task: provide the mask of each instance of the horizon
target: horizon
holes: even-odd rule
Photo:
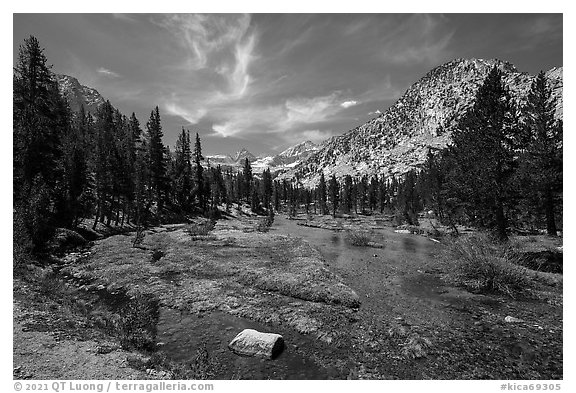
[[[37,37],[54,72],[75,77],[81,84],[94,88],[125,115],[135,112],[143,127],[153,107],[159,105],[165,143],[172,147],[182,127],[199,133],[205,155],[232,155],[244,147],[256,156],[274,155],[307,139],[317,144],[330,137],[342,134],[384,112],[413,84],[434,67],[459,58],[498,59],[512,63],[519,71],[532,74],[562,66],[562,14],[334,14],[258,14],[254,15],[210,14],[14,14],[13,61],[17,58],[19,44],[31,34]],[[84,35],[69,33],[81,29]]]

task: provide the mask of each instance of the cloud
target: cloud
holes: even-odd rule
[[[275,134],[292,141],[294,132],[305,132],[298,129],[307,129],[311,126],[320,125],[328,120],[332,120],[337,113],[343,109],[339,102],[339,92],[334,92],[328,95],[313,97],[298,97],[287,99],[283,102],[275,105],[261,106],[248,105],[240,107],[230,108],[223,107],[211,114],[220,120],[213,124],[212,128],[215,134],[222,137],[228,137],[232,136],[239,137],[255,134]],[[321,138],[318,130],[309,131],[309,139],[325,139],[324,134]]]
[[[121,76],[117,73],[103,67],[101,67],[97,69],[97,72],[104,75],[108,77],[117,78]]]
[[[345,101],[340,104],[340,106],[344,108],[348,108],[354,106],[358,104],[358,102],[354,100],[348,100],[350,101]]]
[[[179,89],[179,98],[171,94],[164,98],[164,105],[169,112],[194,124],[208,113],[214,118],[219,118],[213,131],[222,136],[229,136],[237,133],[236,128],[227,119],[230,108],[243,104],[251,93],[250,88],[254,79],[250,73],[252,65],[257,58],[258,30],[251,26],[251,15],[215,14],[177,14],[156,16],[151,21],[168,31],[177,45],[185,50],[180,54],[181,64],[172,73],[180,76],[180,83],[189,89]]]
[[[332,131],[330,130],[319,130],[315,129],[317,130],[307,130],[300,132],[300,136],[298,139],[299,141],[304,140],[309,140],[316,143],[321,142],[333,136],[334,135]]]
[[[192,111],[184,108],[173,102],[168,102],[164,104],[164,110],[170,114],[176,116],[178,116],[184,119],[191,124],[197,124],[206,114],[206,110],[203,108],[197,109],[196,111]]]
[[[367,114],[369,115],[379,115],[383,113],[379,110],[375,110],[377,111],[372,111]]]
[[[286,113],[286,117],[281,124],[281,129],[289,128],[294,125],[301,123],[310,124],[324,121],[327,118],[333,115],[340,110],[337,100],[339,94],[338,92],[334,92],[328,95],[309,98],[294,98],[286,100],[285,105]]]

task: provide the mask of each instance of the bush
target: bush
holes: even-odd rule
[[[274,215],[273,212],[270,216],[270,214],[266,217],[259,220],[257,224],[256,229],[258,232],[268,232],[274,221]]]
[[[442,258],[454,267],[451,274],[456,284],[464,286],[471,290],[501,293],[512,297],[523,292],[532,285],[526,269],[519,264],[521,258],[507,245],[495,244],[486,236],[470,236],[459,238],[448,244],[443,254]]]
[[[32,254],[33,244],[30,236],[27,230],[24,218],[19,210],[15,210],[13,218],[13,269],[17,269],[27,263],[32,259]]]
[[[197,223],[191,223],[186,226],[185,230],[192,238],[196,238],[208,235],[215,227],[216,222],[214,220],[204,219]]]
[[[371,240],[371,237],[369,233],[365,231],[348,231],[346,237],[347,240],[350,245],[357,246],[368,246]]]
[[[114,325],[120,339],[120,344],[124,349],[151,350],[155,349],[155,344],[159,314],[159,301],[151,295],[143,295],[138,295],[131,299],[120,309]]]

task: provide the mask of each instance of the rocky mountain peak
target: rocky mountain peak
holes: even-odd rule
[[[333,174],[340,178],[348,174],[355,177],[377,175],[398,176],[423,163],[429,148],[444,148],[450,141],[451,132],[460,119],[473,104],[476,93],[491,69],[495,66],[502,70],[504,82],[509,88],[512,97],[520,106],[524,103],[534,76],[524,72],[520,72],[511,63],[495,59],[456,59],[434,68],[407,89],[405,93],[390,107],[379,116],[339,136],[333,137],[322,144],[320,148],[292,169],[281,175],[281,178],[293,179],[297,173],[304,184],[313,185],[318,182],[322,170],[327,177]],[[557,117],[562,118],[562,67],[549,70],[547,75],[557,101]]]
[[[94,114],[99,107],[105,103],[105,100],[96,89],[82,85],[77,78],[68,75],[56,74],[55,76],[60,92],[68,102],[72,111],[78,112],[83,104],[84,105],[85,111]]]
[[[233,158],[235,162],[244,161],[247,157],[250,162],[251,162],[256,160],[256,156],[255,156],[245,148],[240,148],[242,149],[238,151]]]

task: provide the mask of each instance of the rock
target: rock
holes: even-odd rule
[[[51,248],[56,251],[60,252],[72,247],[82,246],[87,243],[86,239],[78,233],[72,230],[64,228],[56,228],[54,236],[51,242]]]
[[[228,346],[228,348],[238,355],[262,357],[262,358],[273,359],[277,357],[284,349],[284,341],[282,335],[271,333],[264,333],[251,329],[246,329],[241,332],[232,340]]]
[[[525,322],[521,319],[520,319],[510,316],[506,316],[504,320],[504,321],[508,323],[512,323]]]
[[[411,232],[410,230],[404,229],[398,229],[394,231],[395,233],[406,234],[410,234]]]

